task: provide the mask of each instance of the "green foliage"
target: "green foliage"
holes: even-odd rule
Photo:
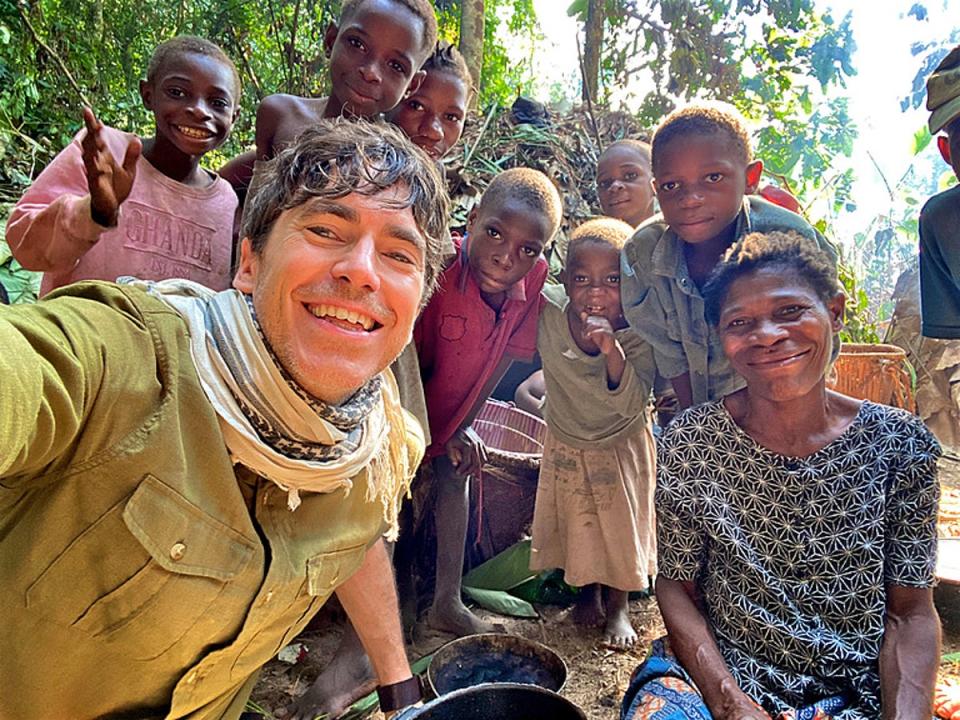
[[[713,98],[733,103],[760,129],[757,152],[780,182],[800,197],[810,198],[827,191],[836,209],[847,205],[852,176],[833,176],[830,171],[835,157],[851,155],[856,134],[844,97],[828,96],[833,89],[843,87],[846,78],[854,74],[852,54],[855,49],[848,15],[839,22],[817,10],[811,0],[606,0],[608,26],[601,68],[601,82],[608,98],[631,83],[646,90],[637,98],[641,120],[650,128],[679,103],[695,98]],[[567,11],[585,20],[586,1],[576,0]]]
[[[509,53],[508,46],[515,47],[518,41],[527,41],[532,55],[538,35],[536,16],[532,0],[485,0],[484,13],[484,53],[479,106],[508,105],[520,94],[529,91],[532,84],[531,63],[529,57],[518,63]],[[450,42],[455,42],[459,36],[460,0],[436,0],[440,37]]]

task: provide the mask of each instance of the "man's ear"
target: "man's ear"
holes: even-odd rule
[[[763,161],[758,159],[747,165],[746,170],[746,185],[745,194],[756,194],[758,188],[762,177],[763,167]]]
[[[256,282],[260,259],[257,253],[253,250],[251,242],[249,237],[244,237],[241,243],[239,263],[233,281],[233,287],[242,293],[252,295]]]
[[[139,84],[139,90],[142,102],[145,108],[152,111],[153,110],[152,106],[153,88],[152,84],[146,80],[141,80]]]
[[[947,164],[952,166],[952,163],[949,137],[944,135],[939,135],[937,138],[937,146],[943,159],[945,160]]]
[[[337,24],[330,22],[324,34],[324,41],[323,41],[325,56],[329,59],[332,53],[332,49],[338,35],[339,30]]]
[[[827,303],[827,308],[830,314],[831,322],[831,328],[834,333],[839,333],[844,326],[844,314],[845,310],[846,296],[844,292],[840,292]]]
[[[413,76],[403,96],[405,98],[407,98],[414,94],[420,87],[426,76],[426,70],[419,70]]]
[[[470,211],[467,217],[466,231],[468,234],[472,233],[473,227],[475,224],[478,215],[478,211],[479,205],[475,205]]]

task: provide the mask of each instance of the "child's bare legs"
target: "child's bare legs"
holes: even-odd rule
[[[435,594],[429,617],[429,623],[432,627],[461,636],[471,634],[496,631],[498,627],[475,616],[463,603],[461,597],[461,588],[469,508],[469,477],[457,475],[448,457],[441,456],[433,460],[434,480],[437,484],[435,515],[437,541]]]
[[[597,586],[603,588],[604,602],[606,613],[606,622],[604,630],[604,643],[614,647],[623,648],[630,648],[636,643],[638,636],[631,623],[628,610],[628,592],[607,586]]]
[[[578,625],[586,627],[598,627],[603,621],[605,616],[601,591],[603,586],[595,583],[581,587],[576,600],[572,615],[574,622]]]

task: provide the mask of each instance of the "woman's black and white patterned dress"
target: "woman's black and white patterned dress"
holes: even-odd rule
[[[806,458],[784,457],[761,447],[738,427],[720,401],[700,405],[680,415],[660,438],[656,497],[660,573],[677,581],[696,581],[705,598],[709,621],[727,663],[742,689],[773,714],[808,705],[819,698],[846,694],[853,708],[835,716],[844,720],[880,718],[878,658],[884,629],[885,586],[930,587],[934,580],[938,487],[936,465],[940,450],[935,439],[917,418],[903,411],[864,401],[853,423],[840,437]]]

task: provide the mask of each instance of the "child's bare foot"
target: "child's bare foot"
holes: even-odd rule
[[[601,586],[597,584],[591,584],[581,588],[572,613],[573,620],[578,625],[586,627],[598,627],[603,623],[605,615],[601,594]]]
[[[630,621],[628,609],[628,592],[605,586],[604,590],[607,621],[604,630],[603,643],[609,646],[620,649],[627,649],[634,646],[638,638],[637,634]]]
[[[435,602],[428,613],[427,622],[431,628],[453,634],[459,637],[482,633],[505,632],[504,626],[481,619],[468,609],[459,598],[444,602]]]
[[[633,647],[638,639],[638,635],[634,629],[626,612],[620,612],[609,615],[605,624],[603,642],[610,647],[626,649]]]

